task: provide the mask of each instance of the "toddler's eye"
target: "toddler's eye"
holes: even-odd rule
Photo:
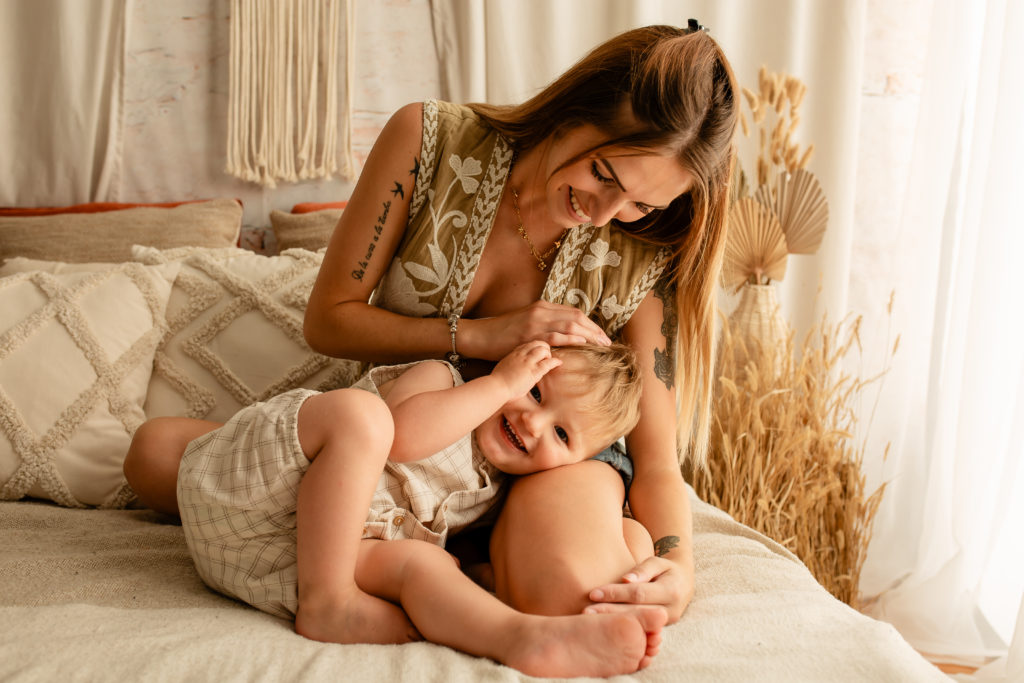
[[[567,444],[569,441],[569,437],[566,431],[562,427],[556,426],[555,429],[556,434],[560,440]]]
[[[539,403],[541,400],[541,393],[539,387],[535,385],[529,392],[532,397]]]

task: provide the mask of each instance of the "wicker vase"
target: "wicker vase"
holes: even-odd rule
[[[787,325],[782,316],[775,286],[765,285],[746,284],[741,287],[739,304],[729,319],[733,334],[743,341],[743,344],[734,344],[735,360],[737,369],[743,368],[750,359],[762,359],[778,368],[785,350],[788,333]]]

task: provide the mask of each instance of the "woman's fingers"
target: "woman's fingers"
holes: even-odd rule
[[[674,622],[680,618],[689,601],[692,591],[688,590],[685,572],[675,563],[664,558],[652,557],[643,561],[623,576],[622,582],[604,585],[592,590],[588,596],[594,604],[585,609],[589,611],[616,611],[623,609],[634,608],[639,605],[657,605],[663,607],[669,615],[670,622]]]
[[[592,591],[589,595],[590,599],[598,603],[620,603],[630,605],[650,604],[659,605],[668,605],[672,601],[669,591],[653,582],[609,584]]]
[[[558,333],[550,333],[543,339],[551,346],[556,347],[563,346],[582,345],[588,343],[596,343],[584,336],[580,335],[573,335]]]
[[[476,357],[494,360],[499,359],[521,344],[533,340],[543,341],[553,346],[575,345],[589,343],[608,345],[610,340],[601,327],[591,320],[580,310],[570,306],[538,301],[514,312],[496,317],[476,320],[471,328],[468,324],[460,342]]]

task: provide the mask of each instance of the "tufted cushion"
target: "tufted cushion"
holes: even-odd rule
[[[303,339],[302,320],[311,289],[324,255],[296,248],[270,258],[240,249],[181,248],[163,251],[146,247],[134,247],[134,258],[148,264],[181,263],[181,269],[167,308],[168,334],[157,351],[145,408],[147,417],[174,415],[225,421],[242,407],[299,386],[321,390],[350,384],[358,377],[360,363],[329,358],[313,352]]]
[[[166,330],[164,312],[178,267],[176,263],[151,267],[136,263],[81,266],[23,261],[5,268],[0,283],[0,499],[13,500],[28,496],[48,499],[67,506],[123,507],[133,497],[120,469],[133,432],[144,419],[143,406],[152,370],[155,351]]]

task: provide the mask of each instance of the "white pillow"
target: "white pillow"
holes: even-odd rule
[[[15,500],[27,496],[48,499],[66,506],[123,507],[134,497],[122,474],[122,464],[133,432],[144,419],[143,406],[156,348],[166,330],[164,314],[178,266],[174,264],[150,268],[137,263],[77,266],[46,262],[44,270],[35,270],[29,260],[14,259],[4,267],[0,281],[0,499]]]
[[[149,264],[181,262],[181,270],[167,306],[168,335],[157,351],[145,407],[146,417],[183,416],[224,422],[241,408],[299,386],[321,390],[350,385],[359,375],[361,366],[358,362],[333,359],[311,351],[302,334],[303,316],[312,287],[324,255],[296,248],[270,258],[242,249],[180,248],[161,251],[151,247],[134,246],[133,258]]]

